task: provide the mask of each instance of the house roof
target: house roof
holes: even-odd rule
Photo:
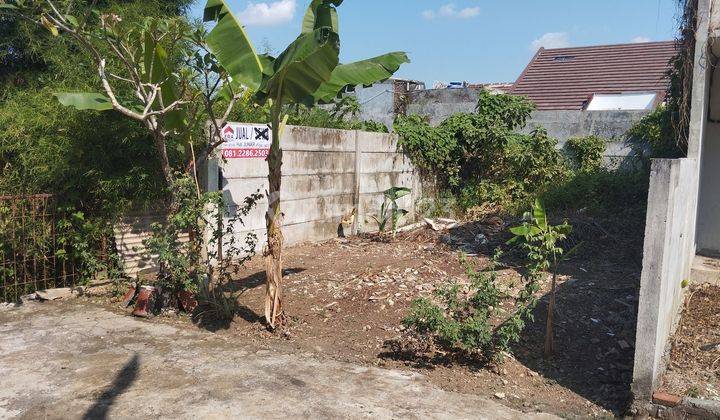
[[[676,41],[671,41],[553,49],[540,48],[508,93],[525,96],[533,101],[539,110],[582,110],[594,93],[657,92],[662,99],[669,85],[670,60],[676,55]]]

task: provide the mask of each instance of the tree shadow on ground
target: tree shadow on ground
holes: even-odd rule
[[[543,354],[549,294],[543,295],[533,313],[534,320],[527,323],[520,335],[521,341],[513,346],[511,351],[518,362],[541,375],[548,383],[557,383],[619,416],[625,413],[631,401],[630,387],[632,380],[641,254],[637,249],[641,241],[620,241],[610,235],[602,237],[597,228],[582,226],[571,239],[573,245],[583,243],[574,256],[560,266],[555,311],[555,356],[549,360],[543,359]],[[481,258],[491,258],[496,247],[504,245],[511,235],[504,230],[493,230],[478,223],[469,223],[440,234],[439,240],[457,251],[477,255]],[[387,343],[386,351],[379,356],[402,361],[418,368],[431,369],[437,366],[464,366],[471,370],[481,369],[487,366],[483,361],[462,355],[411,352],[394,343]],[[500,261],[499,269],[508,268],[521,269],[524,262],[523,252],[517,249],[511,250],[503,246],[506,251]]]
[[[224,290],[228,292],[235,292],[241,294],[249,290],[259,287],[265,283],[266,275],[265,271],[259,271],[252,274],[229,282],[224,286]],[[300,273],[306,270],[305,268],[300,268],[297,267],[293,268],[287,268],[283,269],[283,276]]]
[[[631,402],[630,387],[632,380],[637,309],[637,286],[627,282],[614,282],[573,277],[557,288],[554,318],[555,356],[546,360],[543,356],[549,294],[542,297],[533,313],[534,320],[527,323],[521,334],[521,341],[514,346],[512,353],[519,362],[548,380],[567,388],[600,406],[619,415],[625,414]]]
[[[83,419],[88,420],[107,419],[109,411],[116,398],[125,392],[130,387],[137,377],[139,369],[139,355],[136,353],[124,366],[117,374],[111,385],[99,396],[95,402],[86,412],[83,416]]]

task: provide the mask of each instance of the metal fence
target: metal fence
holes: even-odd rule
[[[53,195],[43,194],[41,195],[11,196],[0,196],[0,301],[16,301],[20,296],[45,288],[74,286],[78,277],[74,263],[68,258],[69,254],[57,236],[56,216],[57,208]]]

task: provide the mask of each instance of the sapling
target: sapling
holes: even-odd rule
[[[376,216],[371,216],[378,225],[379,232],[385,232],[388,222],[390,222],[392,235],[395,236],[397,232],[397,226],[400,219],[404,216],[409,213],[406,209],[400,209],[397,201],[401,198],[411,193],[411,189],[404,187],[391,187],[383,192],[384,198],[383,202],[380,208],[380,213]]]
[[[519,226],[509,229],[514,236],[507,244],[518,244],[526,250],[529,261],[528,268],[528,278],[537,279],[543,272],[552,274],[551,292],[547,310],[546,331],[544,354],[547,359],[554,354],[553,316],[556,299],[556,283],[559,264],[570,255],[575,248],[569,252],[565,253],[563,248],[559,244],[565,240],[572,230],[572,226],[565,220],[562,224],[553,226],[549,222],[544,208],[539,200],[535,200],[530,212],[526,212],[523,218],[524,222]]]

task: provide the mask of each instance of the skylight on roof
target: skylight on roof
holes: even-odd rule
[[[610,110],[651,110],[654,106],[657,94],[652,92],[629,92],[631,93],[609,94],[594,94],[585,110],[591,111]]]
[[[559,56],[555,56],[553,59],[554,61],[559,62],[566,62],[574,60],[576,57],[574,56],[566,55],[563,55]]]

